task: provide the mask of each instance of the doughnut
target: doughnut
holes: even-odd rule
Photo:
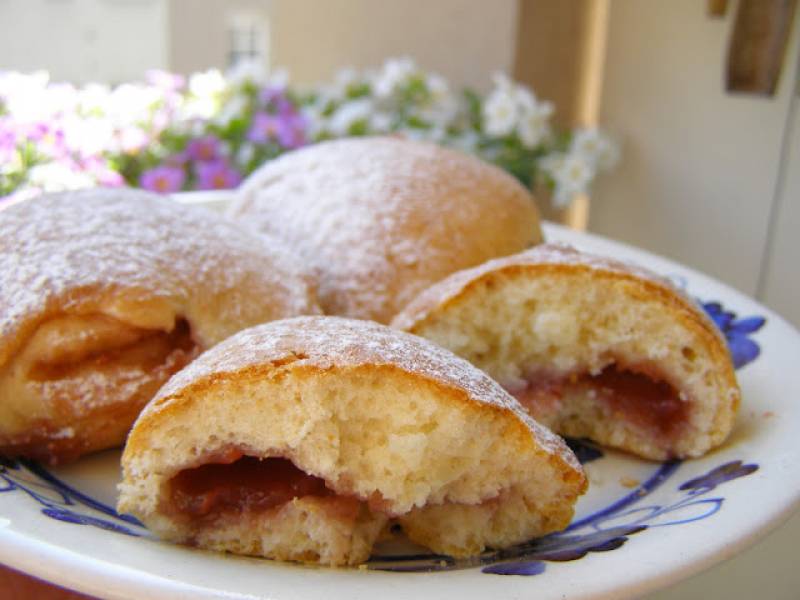
[[[564,528],[572,518],[574,502],[587,486],[581,467],[562,440],[535,422],[495,381],[467,362],[425,340],[373,322],[333,317],[308,316],[270,322],[238,333],[207,352],[173,376],[145,408],[132,429],[122,457],[123,475],[117,509],[134,515],[161,538],[212,550],[327,565],[353,565],[365,561],[381,533],[399,525],[411,540],[445,555],[470,556],[489,546],[499,548]]]
[[[541,241],[538,214],[532,197],[525,188],[505,172],[479,159],[432,144],[389,137],[345,139],[321,143],[290,152],[258,169],[243,183],[229,210],[230,216],[284,241],[310,267],[316,279],[320,303],[324,313],[387,322],[421,290],[457,270],[480,264],[489,259],[515,253]]]
[[[279,243],[241,231],[241,227],[201,208],[180,205],[162,197],[131,190],[97,189],[36,197],[0,210],[0,455],[34,458],[52,464],[68,462],[86,453],[121,445],[138,412],[172,374],[206,349],[241,329],[269,320],[319,312],[308,281]]]
[[[545,244],[516,255],[499,259],[454,274],[423,292],[393,319],[392,326],[424,337],[460,355],[485,371],[521,402],[534,418],[563,436],[584,437],[652,460],[697,457],[722,443],[731,431],[741,395],[724,338],[698,305],[668,281],[640,267],[588,254],[560,244]]]

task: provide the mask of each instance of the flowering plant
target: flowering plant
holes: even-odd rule
[[[262,70],[246,64],[224,75],[214,69],[185,78],[157,70],[148,73],[143,83],[128,83],[112,88],[94,83],[82,87],[50,82],[46,73],[23,74],[0,71],[0,196],[102,185],[132,185],[164,193],[182,190],[232,188],[263,162],[304,144],[345,136],[391,134],[432,141],[473,153],[508,170],[528,186],[543,184],[551,188],[556,206],[566,206],[576,194],[584,193],[597,173],[614,165],[618,154],[615,143],[595,129],[557,132],[550,122],[554,106],[502,75],[496,75],[491,92],[484,97],[471,90],[455,92],[443,77],[423,71],[408,59],[393,59],[375,71],[342,70],[332,82],[306,91],[289,88],[285,74],[266,75]]]

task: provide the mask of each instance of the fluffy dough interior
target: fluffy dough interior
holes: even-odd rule
[[[282,559],[353,565],[368,559],[372,545],[386,525],[399,521],[411,539],[436,551],[458,556],[474,554],[489,545],[503,546],[519,542],[565,527],[572,515],[574,502],[585,486],[582,474],[536,446],[529,428],[500,410],[455,399],[432,382],[415,380],[390,368],[317,370],[299,368],[267,376],[217,378],[211,387],[191,386],[179,398],[171,398],[161,413],[157,401],[147,409],[131,433],[124,458],[125,478],[120,487],[120,510],[133,512],[161,537],[211,548]],[[222,514],[215,520],[184,519],[169,509],[173,478],[184,470],[208,462],[210,457],[224,455],[232,447],[249,456],[286,458],[305,473],[321,479],[333,497],[314,493],[266,510]],[[332,513],[330,503],[337,498],[356,499],[357,510]]]
[[[731,369],[719,367],[729,361],[723,345],[697,323],[699,318],[676,302],[646,295],[640,284],[625,278],[607,278],[590,270],[578,270],[570,274],[499,272],[477,283],[461,298],[428,316],[409,330],[457,353],[488,373],[521,401],[536,419],[563,435],[589,438],[654,459],[699,456],[724,440],[731,428],[739,395]],[[637,403],[629,397],[638,394]]]
[[[121,442],[141,409],[167,379],[194,358],[200,349],[193,343],[188,322],[178,319],[171,331],[138,327],[104,314],[95,313],[83,315],[60,315],[41,324],[22,349],[0,372],[0,449],[9,454],[23,454],[54,462],[67,461],[76,455],[117,445]]]

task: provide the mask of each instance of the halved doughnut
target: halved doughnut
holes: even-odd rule
[[[161,538],[222,551],[331,565],[356,564],[366,560],[377,537],[388,525],[399,523],[411,539],[441,553],[462,556],[478,553],[487,546],[502,547],[566,527],[573,513],[573,505],[587,485],[582,470],[562,440],[534,422],[502,388],[474,366],[423,339],[375,323],[332,317],[303,317],[273,322],[244,331],[216,346],[174,376],[145,409],[132,429],[122,459],[124,473],[118,510],[134,514]]]
[[[92,451],[120,445],[140,410],[168,378],[205,349],[241,329],[272,319],[319,312],[309,284],[292,257],[275,242],[242,231],[237,225],[200,208],[180,205],[166,198],[131,190],[98,189],[79,192],[39,196],[0,211],[0,453],[9,456],[26,456],[54,463],[69,461]]]
[[[700,307],[668,281],[640,267],[583,253],[564,245],[547,244],[452,275],[419,295],[393,321],[393,326],[425,337],[469,360],[502,384],[538,420],[562,435],[587,438],[652,459],[699,456],[722,443],[731,431],[741,395],[724,338]]]

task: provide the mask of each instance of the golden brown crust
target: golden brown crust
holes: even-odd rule
[[[179,205],[165,198],[134,190],[99,189],[47,195],[21,202],[0,212],[0,398],[0,449],[57,460],[74,458],[82,452],[120,444],[136,413],[163,381],[187,362],[170,353],[152,349],[170,363],[163,369],[149,362],[146,350],[124,340],[127,335],[134,341],[160,332],[170,336],[180,322],[188,323],[191,348],[182,348],[189,357],[243,328],[272,319],[319,312],[307,279],[291,256],[278,244],[243,231],[236,225],[200,208]],[[55,368],[46,346],[38,357],[26,348],[30,341],[55,325],[72,331],[64,346],[84,344],[85,358],[55,360],[61,371],[70,363],[71,390],[51,384],[58,376],[28,377],[35,370]],[[105,367],[100,363],[83,388],[76,372],[100,359],[105,346],[126,369],[135,358],[143,364],[136,372],[137,382],[120,380],[115,391],[130,395],[135,411],[120,405],[120,398],[109,398],[111,388],[97,385]],[[82,333],[76,322],[105,320],[106,334]],[[120,419],[113,428],[98,428],[108,414]]]
[[[140,446],[138,430],[146,430],[148,421],[168,411],[225,380],[241,380],[284,377],[290,372],[294,376],[311,376],[311,372],[333,372],[352,369],[383,370],[411,375],[455,401],[466,402],[483,410],[489,409],[510,414],[532,433],[535,443],[574,468],[579,468],[572,453],[561,439],[537,423],[495,382],[464,360],[422,338],[391,329],[373,322],[333,317],[308,316],[276,321],[240,332],[206,352],[170,379],[142,412],[126,448],[133,452]]]
[[[475,158],[431,144],[393,138],[355,138],[322,143],[286,155],[265,165],[245,182],[228,214],[284,241],[313,268],[318,279],[321,305],[327,314],[376,320],[385,323],[420,291],[454,271],[484,262],[488,259],[517,252],[542,240],[538,216],[532,196],[510,175]]]
[[[423,292],[393,319],[392,326],[432,339],[449,347],[440,337],[459,333],[448,330],[449,316],[484,302],[493,289],[511,290],[524,288],[525,282],[551,282],[574,294],[589,293],[593,286],[608,293],[621,294],[632,304],[647,304],[658,306],[657,312],[666,319],[671,319],[675,329],[685,332],[686,339],[693,339],[693,351],[700,352],[712,367],[716,393],[691,400],[707,404],[713,414],[709,423],[699,427],[698,438],[708,436],[709,440],[693,446],[688,441],[676,455],[695,456],[722,442],[731,430],[740,399],[740,392],[726,343],[720,331],[694,301],[668,281],[641,267],[579,252],[571,247],[557,244],[545,244],[519,254],[490,261],[477,267],[456,273]],[[635,448],[628,442],[613,444],[650,458],[674,456],[673,450],[640,446]],[[557,374],[559,368],[545,361],[541,364],[522,365],[523,371]],[[577,326],[592,329],[592,317],[588,313]],[[535,311],[520,303],[517,311],[531,311],[523,320],[533,320]],[[639,358],[643,367],[660,362],[642,354]],[[563,431],[553,422],[546,421],[563,435],[577,435],[568,427]],[[597,352],[607,360],[616,351],[610,347]],[[665,364],[664,374],[678,372],[674,365]],[[666,343],[665,339],[651,339],[653,347]],[[636,357],[627,356],[621,364],[636,362]],[[646,323],[627,325],[644,331]],[[503,323],[494,323],[488,327],[503,329]],[[675,387],[680,391],[682,382],[669,381]],[[591,368],[599,371],[602,365],[595,363]],[[538,302],[538,298],[530,297],[531,301]]]
[[[475,267],[457,272],[424,290],[400,311],[391,321],[392,327],[413,333],[424,327],[425,322],[467,298],[471,292],[482,286],[492,286],[492,281],[504,277],[528,277],[570,275],[580,272],[589,274],[593,277],[631,284],[628,290],[632,298],[658,300],[695,327],[705,331],[716,340],[717,350],[722,349],[727,357],[725,342],[718,328],[697,306],[695,302],[666,279],[640,266],[582,252],[564,244],[546,243],[520,253],[488,261]]]
[[[559,438],[537,424],[494,381],[468,363],[422,339],[375,323],[330,317],[300,317],[267,324],[243,331],[208,351],[171,380],[141,414],[129,436],[122,460],[124,475],[120,488],[120,509],[134,513],[160,536],[177,541],[202,539],[205,547],[291,559],[316,560],[306,553],[307,536],[266,515],[246,525],[226,522],[227,534],[221,527],[196,525],[169,516],[161,507],[164,492],[174,474],[230,447],[245,448],[248,455],[289,459],[301,471],[319,478],[338,496],[357,499],[368,510],[370,524],[401,517],[411,535],[438,551],[469,555],[491,542],[502,546],[565,527],[577,497],[585,491],[587,481],[573,454]],[[439,526],[439,512],[427,510],[431,506],[452,507],[452,513],[471,515],[462,526],[475,534],[468,545]],[[249,536],[249,529],[268,532],[269,543],[231,544],[230,530]],[[367,557],[344,550],[335,557],[318,558],[328,564],[351,564]],[[286,535],[300,541],[293,555],[273,550],[285,546]]]

